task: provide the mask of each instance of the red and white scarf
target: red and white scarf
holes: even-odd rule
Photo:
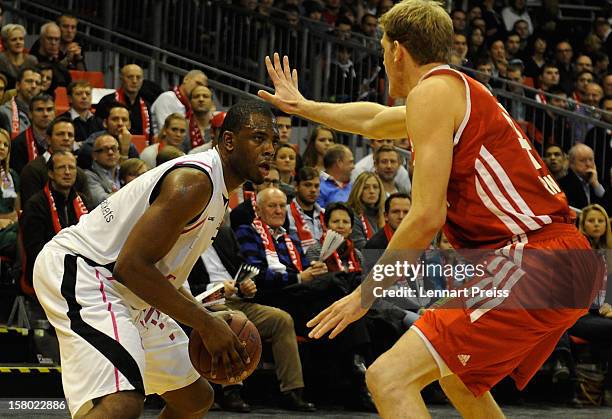
[[[311,246],[317,241],[314,238],[313,233],[304,219],[302,212],[298,210],[297,204],[295,200],[293,200],[290,205],[291,214],[295,222],[295,226],[297,231],[298,238],[299,238],[303,247],[306,248]],[[320,222],[322,227],[325,225],[323,217],[323,212],[320,212],[319,215]]]
[[[25,133],[26,135],[26,144],[28,155],[28,161],[32,161],[34,159],[38,157],[38,153],[35,140],[34,138],[33,127],[28,127]]]
[[[14,139],[20,132],[20,128],[19,111],[17,106],[16,99],[14,96],[11,100],[12,115],[11,126],[11,139]]]
[[[368,241],[372,236],[373,234],[373,230],[367,218],[362,214],[361,213],[360,218],[366,237]]]
[[[150,120],[149,111],[143,99],[139,97],[139,102],[140,110],[142,125],[142,134],[150,138],[151,133],[150,128]],[[120,88],[116,90],[115,97],[117,101],[123,104],[127,105],[124,89]]]
[[[348,239],[345,239],[346,252],[348,256],[348,267],[345,267],[337,251],[334,251],[331,256],[328,257],[325,262],[330,272],[361,272],[362,270],[355,251],[352,240]],[[325,239],[326,234],[324,234],[320,242],[323,243]]]
[[[260,236],[264,245],[267,263],[270,269],[275,272],[286,272],[286,266],[281,263],[274,245],[274,240],[270,232],[270,227],[259,218],[256,217],[253,221],[253,226]],[[301,258],[298,250],[287,233],[283,233],[283,237],[285,241],[290,258],[295,268],[300,272],[303,270],[302,265]]]
[[[59,219],[59,217],[53,196],[47,183],[43,190],[46,197],[50,206],[51,216],[54,228],[56,235],[62,228]],[[75,194],[75,197],[72,202],[77,220],[79,220],[82,215],[89,213],[83,202],[78,194]]]
[[[387,242],[390,242],[394,233],[394,231],[387,222],[384,227],[384,233],[387,239]]]
[[[174,86],[173,91],[177,98],[186,109],[186,117],[189,121],[189,125],[191,146],[193,148],[204,144],[204,138],[203,134],[198,126],[196,118],[189,101],[181,92],[178,86]]]

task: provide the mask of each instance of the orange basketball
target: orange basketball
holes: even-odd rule
[[[246,367],[247,376],[251,374],[256,368],[260,359],[262,349],[260,336],[257,329],[253,323],[240,313],[234,312],[230,312],[231,317],[228,321],[229,326],[237,336],[240,342],[246,343],[246,349],[251,361]],[[232,384],[223,364],[218,365],[216,377],[213,379],[210,372],[211,356],[204,344],[199,333],[194,329],[190,335],[189,346],[189,355],[194,368],[207,380],[217,384],[227,385]]]

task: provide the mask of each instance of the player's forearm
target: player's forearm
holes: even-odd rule
[[[425,217],[415,216],[402,222],[394,234],[386,250],[376,264],[383,267],[392,266],[394,269],[389,268],[387,272],[374,269],[369,273],[367,278],[360,287],[363,306],[370,306],[376,298],[375,292],[375,288],[387,289],[400,279],[404,278],[404,275],[397,275],[396,268],[398,261],[403,267],[405,263],[415,265],[419,262],[419,259],[424,250],[428,248],[434,236],[438,232],[442,225],[434,220],[429,220]]]
[[[114,278],[120,282],[136,295],[147,303],[176,320],[193,328],[201,330],[209,314],[203,306],[197,303],[193,297],[189,297],[183,292],[178,290],[153,266],[144,266],[144,264],[139,267],[134,264],[131,266],[122,266],[117,264],[114,271]]]
[[[372,102],[358,102],[338,104],[334,103],[317,102],[308,100],[303,102],[299,107],[298,115],[336,130],[362,135],[368,138],[406,138],[405,116],[389,114],[385,117],[385,113],[391,108]],[[389,115],[397,122],[389,120]]]

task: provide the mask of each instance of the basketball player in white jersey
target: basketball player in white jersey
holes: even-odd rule
[[[271,111],[263,103],[250,101],[236,104],[228,112],[216,147],[206,152],[178,158],[151,170],[112,195],[76,225],[62,230],[40,253],[34,266],[34,284],[37,296],[56,332],[60,343],[63,387],[72,417],[105,418],[135,418],[141,415],[145,394],[159,393],[166,402],[160,418],[190,418],[203,416],[213,403],[213,393],[209,384],[193,368],[188,356],[188,338],[173,319],[190,326],[201,334],[205,346],[212,355],[212,370],[223,364],[240,381],[240,372],[249,361],[247,352],[224,320],[213,316],[197,302],[183,285],[195,261],[212,242],[227,209],[228,194],[246,180],[261,183],[266,175],[279,137]]]

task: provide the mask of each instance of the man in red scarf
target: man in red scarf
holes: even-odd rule
[[[289,222],[289,233],[300,240],[301,244],[305,251],[322,237],[324,230],[323,216],[324,210],[316,202],[319,196],[320,186],[319,174],[317,170],[311,167],[305,166],[298,171],[296,178],[296,196],[289,205],[287,209],[287,215]]]
[[[77,176],[76,158],[71,152],[61,150],[53,153],[47,163],[49,181],[44,189],[34,194],[25,206],[21,224],[26,255],[26,266],[27,278],[30,284],[32,283],[32,270],[36,257],[45,244],[49,241],[62,229],[77,223],[81,215],[88,212],[81,198],[74,187]]]

